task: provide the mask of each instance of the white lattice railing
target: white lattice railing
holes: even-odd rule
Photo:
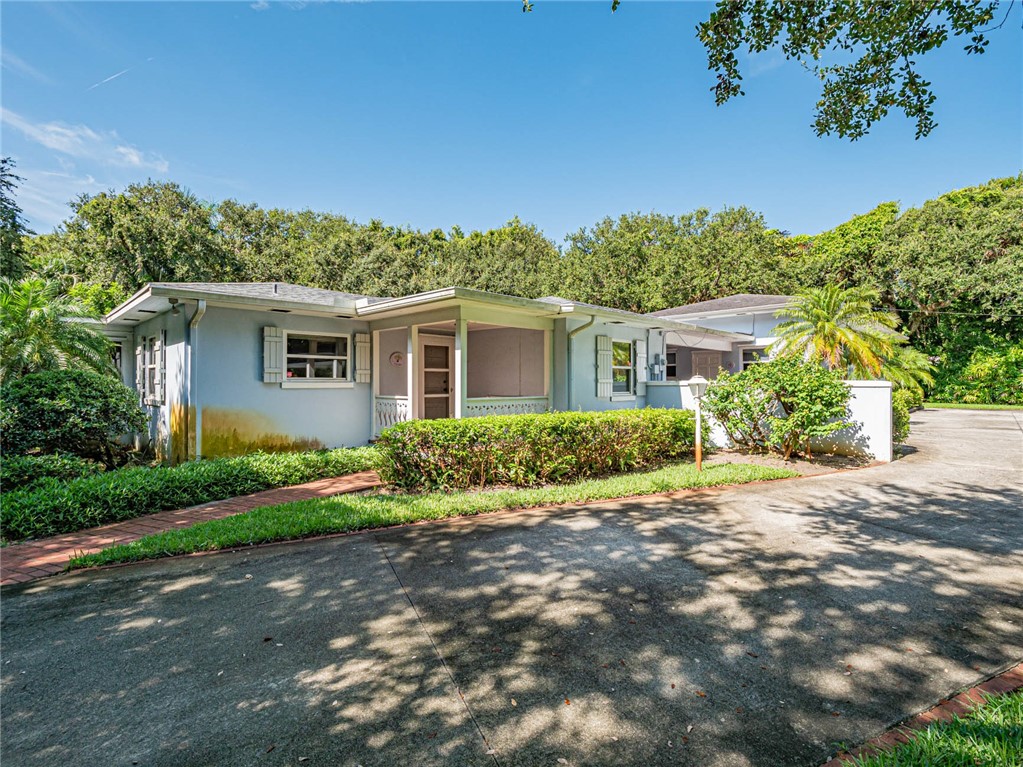
[[[375,402],[375,424],[378,431],[410,419],[411,415],[410,401],[408,397],[376,397]]]
[[[473,417],[495,415],[534,414],[547,412],[550,408],[548,397],[492,397],[490,398],[482,398],[466,399],[463,411],[466,417]]]

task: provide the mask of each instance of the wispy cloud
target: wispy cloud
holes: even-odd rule
[[[131,67],[118,72],[90,86],[85,90],[90,91],[102,85],[120,77],[125,74],[131,71]]]
[[[39,70],[20,58],[5,46],[0,51],[0,60],[3,68],[16,72],[40,83],[49,85],[53,83],[52,79]]]
[[[91,175],[72,172],[59,172],[39,170],[28,167],[18,167],[19,174],[25,179],[17,191],[18,201],[35,232],[43,233],[56,227],[71,215],[68,203],[83,193],[95,194],[108,188]]]
[[[7,109],[0,109],[3,124],[23,134],[27,139],[54,151],[77,159],[88,160],[107,166],[166,173],[169,168],[168,162],[156,153],[142,151],[124,142],[115,131],[97,131],[85,125],[75,125],[59,122],[35,123]]]

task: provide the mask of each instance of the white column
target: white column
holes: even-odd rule
[[[467,321],[460,319],[455,321],[453,385],[454,395],[454,418],[464,418],[464,407],[467,391],[467,355],[468,351],[467,334]]]
[[[413,325],[409,328],[406,360],[407,364],[407,394],[409,398],[409,411],[412,419],[420,418],[419,407],[418,363],[418,354],[419,336],[418,325]]]

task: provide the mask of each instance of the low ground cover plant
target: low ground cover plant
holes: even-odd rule
[[[0,459],[0,487],[5,492],[16,489],[27,489],[48,478],[67,481],[100,473],[104,468],[102,464],[70,454],[45,454],[43,455],[3,455]]]
[[[146,429],[146,416],[139,406],[137,394],[115,378],[83,370],[51,370],[26,375],[4,383],[0,388],[0,447],[5,455],[66,453],[104,462],[109,468],[113,468],[117,451],[116,438]]]
[[[495,416],[463,419],[415,420],[396,425],[382,433],[378,443],[384,458],[384,479],[407,491],[478,488],[491,485],[510,485],[520,487],[563,482],[653,466],[691,455],[695,438],[695,415],[689,411],[673,409],[637,409],[599,412],[567,412],[532,415]]]
[[[196,461],[173,467],[130,467],[65,481],[54,478],[42,478],[26,489],[5,492],[0,510],[0,530],[7,541],[66,533],[164,510],[176,509],[268,489],[378,468],[381,454],[374,448],[366,447],[296,453],[256,453],[241,457]]]
[[[837,371],[830,371],[814,360],[805,361],[794,357],[781,357],[771,361],[753,365],[736,374],[722,372],[704,397],[704,406],[722,426],[733,443],[744,448],[758,450],[774,450],[787,459],[796,451],[811,457],[811,441],[825,437],[848,426],[848,403],[850,392]]]
[[[342,533],[414,522],[480,514],[500,510],[596,501],[694,488],[779,479],[796,476],[796,472],[786,469],[745,464],[726,464],[706,465],[700,473],[692,463],[668,465],[651,471],[626,474],[537,488],[488,490],[472,492],[440,492],[414,495],[406,494],[345,495],[260,508],[242,514],[198,524],[188,528],[160,533],[72,560],[71,568],[142,560],[201,551],[210,551],[334,533]]]

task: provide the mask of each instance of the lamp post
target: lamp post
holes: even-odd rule
[[[690,390],[696,401],[696,427],[695,454],[697,471],[702,471],[702,399],[708,387],[708,381],[701,376],[697,375],[691,377],[688,383]]]

